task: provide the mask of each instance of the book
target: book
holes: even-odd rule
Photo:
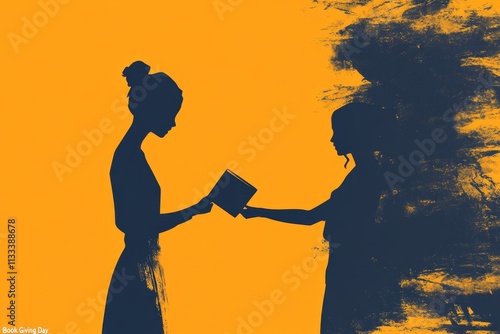
[[[216,205],[234,217],[238,215],[253,196],[256,193],[257,189],[235,173],[228,169],[223,174],[214,187],[208,196]]]

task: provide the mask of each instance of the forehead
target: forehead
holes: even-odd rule
[[[332,127],[335,126],[339,126],[341,124],[345,123],[345,121],[342,116],[342,115],[337,114],[337,112],[332,113],[331,122]]]
[[[331,127],[334,132],[357,132],[365,128],[369,125],[366,120],[360,119],[361,118],[351,117],[355,115],[351,114],[346,117],[345,113],[335,116],[335,112],[331,118]]]

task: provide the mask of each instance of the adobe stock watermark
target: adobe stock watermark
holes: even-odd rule
[[[389,171],[384,172],[385,180],[392,192],[395,190],[395,186],[399,183],[403,183],[414,174],[418,167],[436,152],[438,145],[445,143],[449,138],[443,128],[438,127],[433,129],[428,137],[421,140],[414,139],[415,149],[405,156],[401,155],[398,156],[399,166],[398,164],[397,173]],[[454,120],[454,116],[458,113],[468,108],[474,97],[468,97],[459,103],[454,105],[443,112],[441,119],[450,125]],[[474,91],[475,96],[485,89],[491,89],[494,85],[492,74],[488,72],[489,76],[487,81],[481,73],[478,78],[479,83]]]
[[[266,126],[262,127],[255,135],[250,135],[239,144],[237,146],[237,153],[245,158],[243,162],[239,159],[235,159],[229,160],[226,164],[226,169],[229,169],[239,175],[243,170],[243,164],[252,162],[258,157],[259,153],[265,150],[274,140],[278,134],[284,131],[296,117],[296,115],[288,112],[287,107],[285,106],[280,109],[276,108],[272,110],[273,115],[269,120]],[[217,172],[211,171],[208,174],[210,180],[201,187],[197,187],[193,188],[193,198],[192,203],[199,203],[205,197],[209,200],[215,198],[223,187],[215,187],[217,182],[224,171]],[[188,207],[183,202],[179,206],[179,210],[182,210],[182,216],[186,219],[199,212],[206,203],[200,203],[200,207],[192,206]],[[227,186],[222,179],[222,185]]]
[[[243,0],[214,0],[212,3],[217,14],[220,20],[223,21],[225,17],[225,13],[229,12],[233,12],[236,8],[242,4]]]
[[[83,138],[74,145],[65,145],[66,154],[64,160],[60,161],[55,160],[50,164],[59,182],[63,182],[66,175],[72,172],[83,163],[84,159],[91,155],[95,148],[101,145],[106,137],[116,129],[116,123],[109,117],[104,117],[99,122],[97,126],[89,129],[84,128],[81,132]],[[147,97],[148,93],[158,87],[162,80],[161,78],[157,78],[145,77],[142,84],[133,88],[130,93],[130,106],[133,108]],[[111,112],[117,116],[119,120],[124,120],[132,115],[127,106],[127,97],[123,95],[111,102]]]
[[[79,318],[76,320],[71,320],[67,322],[62,330],[57,332],[56,334],[79,334],[87,332],[82,330],[82,328],[97,319],[97,316],[103,313],[106,306],[114,301],[114,297],[120,294],[131,282],[137,278],[137,276],[127,274],[125,266],[120,271],[115,271],[110,284],[109,289],[104,288],[98,291],[94,297],[88,297],[85,301],[76,306],[76,314]]]
[[[377,25],[374,31],[363,31],[357,26],[354,27],[354,33],[349,43],[344,44],[340,44],[340,48],[344,56],[346,61],[352,61],[352,54],[360,54],[364,48],[368,47],[371,43],[373,38],[379,37],[380,31],[380,27]]]
[[[216,198],[221,191],[229,185],[230,181],[229,175],[225,174],[218,180],[216,176],[213,172],[208,173],[211,177],[214,183],[209,183],[205,185],[204,190],[207,195],[203,196],[199,190],[195,188],[195,198],[199,196],[199,202],[196,204],[181,211],[184,220],[188,220],[197,214],[209,205],[212,199]]]
[[[448,295],[443,293],[438,296],[432,299],[432,301],[428,304],[429,310],[439,315],[443,315],[447,314],[450,310],[450,305],[454,305],[454,303],[456,300],[456,296],[454,295]]]
[[[22,25],[19,33],[11,32],[7,33],[7,37],[14,52],[17,55],[20,51],[20,46],[27,44],[37,36],[40,30],[46,26],[52,18],[53,19],[59,12],[62,6],[67,4],[72,0],[40,0],[38,2],[39,10],[37,11],[30,17],[23,16],[21,19]]]
[[[253,334],[259,328],[263,326],[267,319],[273,316],[279,306],[285,303],[288,295],[296,291],[318,270],[320,263],[328,261],[328,252],[321,252],[324,254],[313,256],[307,256],[301,261],[292,265],[291,267],[284,271],[281,277],[282,284],[286,285],[287,289],[274,289],[269,293],[269,297],[261,300],[254,300],[252,303],[253,310],[245,316],[238,316],[236,320],[236,327],[235,334]],[[232,334],[226,331],[224,334]],[[324,243],[323,239],[320,243]],[[338,249],[338,246],[333,247]]]
[[[432,299],[428,306],[429,311],[439,316],[446,317],[451,323],[451,324],[455,323],[456,324],[464,320],[469,324],[467,325],[472,325],[472,316],[473,312],[471,308],[466,305],[460,305],[458,298],[460,292],[459,288],[439,283],[430,282],[444,286],[453,291],[446,291],[441,293],[437,296]]]
[[[351,38],[348,43],[340,43],[340,49],[346,61],[351,62],[353,54],[359,54],[367,47],[371,44],[373,39],[379,37],[381,32],[380,25],[375,25],[370,28],[372,29],[366,29],[371,27],[369,26],[365,28],[364,32],[357,24],[354,28],[354,32]],[[365,18],[374,16],[376,12],[376,8],[372,1],[370,4],[369,14],[365,15]]]
[[[257,157],[258,153],[265,150],[266,146],[270,144],[275,138],[277,134],[285,130],[292,120],[296,118],[296,115],[287,112],[287,107],[283,107],[282,110],[276,109],[276,108],[272,111],[274,115],[269,121],[268,125],[259,130],[255,135],[248,136],[247,139],[238,145],[238,154],[245,156],[246,162],[252,162]]]

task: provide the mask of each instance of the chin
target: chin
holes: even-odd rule
[[[337,153],[338,156],[343,156],[347,154],[348,154],[348,152],[344,152],[344,151],[339,149],[335,147],[335,149]]]
[[[167,131],[163,132],[154,132],[154,134],[160,138],[162,138],[166,136],[166,134],[170,131]]]

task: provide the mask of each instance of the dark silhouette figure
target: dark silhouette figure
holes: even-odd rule
[[[195,215],[209,212],[212,206],[206,198],[194,206],[178,212],[160,214],[160,187],[141,149],[141,145],[146,136],[151,132],[160,137],[164,137],[175,125],[175,118],[180,109],[183,100],[182,92],[172,79],[164,73],[148,74],[151,67],[140,61],[136,61],[124,70],[123,74],[131,88],[129,94],[129,108],[134,116],[133,123],[115,151],[110,173],[114,201],[116,226],[125,234],[125,248],[118,261],[109,287],[103,325],[103,334],[137,334],[141,333],[162,334],[166,332],[165,311],[166,302],[165,285],[163,270],[158,260],[160,250],[158,241],[159,233],[169,230],[190,219]]]
[[[392,302],[397,301],[384,295],[383,290],[395,289],[389,286],[396,280],[381,269],[381,257],[378,253],[378,244],[384,242],[376,236],[381,234],[374,219],[381,194],[386,186],[378,160],[386,135],[384,128],[388,124],[384,112],[374,106],[362,103],[351,103],[335,111],[332,116],[333,135],[331,139],[339,155],[352,154],[356,165],[339,188],[333,191],[329,199],[311,210],[277,210],[248,207],[241,214],[247,218],[262,217],[293,224],[310,225],[325,220],[324,237],[330,244],[330,255],[326,275],[326,283],[321,322],[321,333],[353,333],[359,330],[373,329],[379,324],[380,312],[388,302],[384,297]]]
[[[391,262],[407,281],[419,282],[422,277],[437,288],[441,282],[433,277],[447,277],[451,286],[465,285],[473,281],[473,288],[445,291],[440,288],[424,289],[421,283],[405,285],[403,289],[405,304],[430,314],[428,318],[439,318],[442,325],[435,324],[442,331],[457,333],[483,329],[488,323],[491,331],[500,331],[500,291],[498,287],[487,293],[475,284],[493,276],[498,280],[497,260],[500,254],[500,189],[498,180],[492,175],[499,169],[485,162],[498,160],[500,141],[498,135],[497,115],[500,98],[500,82],[497,70],[498,62],[489,62],[500,54],[500,38],[490,38],[498,32],[498,18],[488,16],[486,8],[472,10],[456,29],[422,29],[419,23],[450,11],[454,2],[411,0],[413,4],[403,14],[403,20],[379,20],[372,17],[356,19],[353,24],[331,33],[341,37],[333,46],[332,68],[336,71],[346,70],[359,72],[366,84],[350,92],[350,99],[371,101],[377,105],[383,105],[396,119],[397,140],[392,143],[391,151],[383,157],[383,169],[397,178],[388,181],[394,189],[390,195],[382,197],[376,219],[393,230],[399,230],[395,239],[392,234],[386,238],[393,241]],[[462,310],[471,308],[471,325],[464,312],[458,316],[462,321],[450,320],[457,317],[454,311],[459,303]],[[445,141],[435,141],[431,134],[442,131]],[[341,5],[345,11],[358,6],[358,1]],[[377,11],[401,9],[388,3]],[[369,10],[375,7],[372,0],[362,6]],[[475,59],[474,66],[469,66],[468,59]],[[400,312],[403,318],[413,312]],[[324,99],[337,99],[334,94]],[[390,314],[385,320],[394,320]]]

